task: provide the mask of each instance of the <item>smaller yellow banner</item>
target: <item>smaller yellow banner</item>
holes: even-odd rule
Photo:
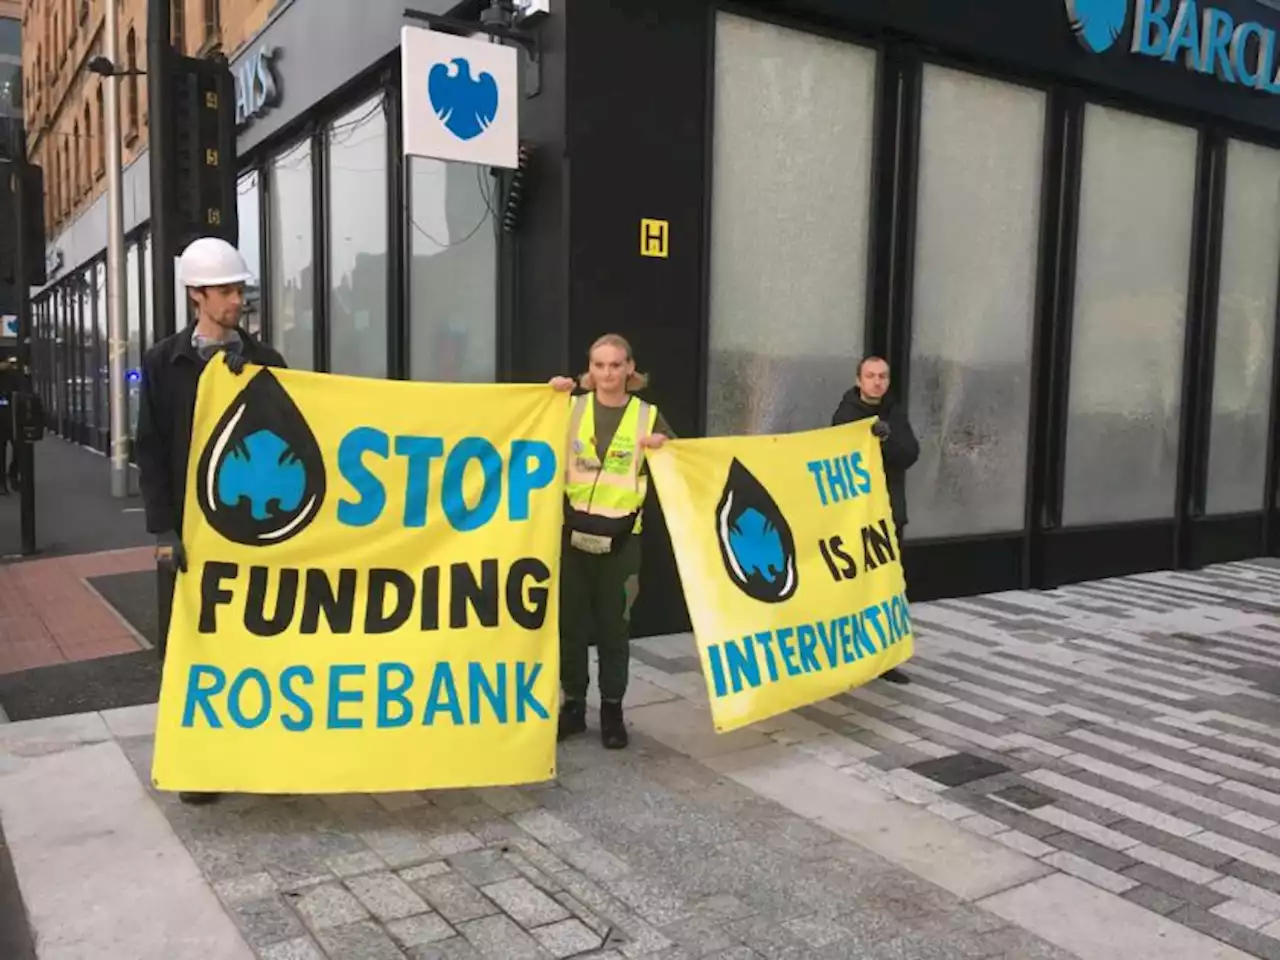
[[[879,445],[869,421],[790,435],[672,441],[648,458],[669,529],[700,654],[716,729],[722,733],[835,695],[875,678],[913,655],[913,636],[897,539]]]

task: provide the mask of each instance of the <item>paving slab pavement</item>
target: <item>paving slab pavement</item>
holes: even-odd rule
[[[628,752],[605,752],[593,737],[565,744],[557,782],[529,787],[396,794],[311,797],[232,796],[211,807],[192,808],[147,790],[155,707],[143,707],[0,726],[0,804],[42,959],[99,956],[176,960],[196,957],[334,960],[591,957],[672,960],[686,957],[893,958],[1017,957],[1062,960],[1070,956],[987,910],[970,904],[641,733]]]
[[[1115,960],[1280,957],[1280,740],[1268,721],[1280,708],[1280,569],[1255,563],[1028,593],[915,605],[920,649],[907,688],[879,683],[723,737],[713,733],[690,636],[637,641],[629,713],[635,735],[632,750],[606,753],[591,735],[562,745],[558,781],[524,788],[330,797],[229,797],[211,808],[188,808],[147,788],[153,706],[0,726],[0,811],[43,956],[320,958],[646,958],[975,958]],[[187,920],[175,927],[150,920],[160,908]],[[121,923],[109,907],[127,897],[134,905]],[[81,843],[98,855],[72,863]]]

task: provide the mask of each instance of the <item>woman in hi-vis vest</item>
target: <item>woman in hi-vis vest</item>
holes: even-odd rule
[[[629,617],[638,589],[642,516],[648,481],[643,451],[663,446],[671,431],[655,406],[631,394],[645,387],[647,376],[637,373],[631,347],[623,337],[613,334],[600,337],[589,350],[589,370],[579,380],[585,392],[573,398],[566,454],[565,533],[561,556],[560,598],[561,682],[564,698],[559,718],[558,739],[586,731],[586,696],[589,685],[588,649],[593,640],[598,648],[601,740],[606,749],[622,749],[629,743],[622,708],[629,672]],[[576,385],[572,378],[558,376],[550,382],[556,389],[568,392]]]

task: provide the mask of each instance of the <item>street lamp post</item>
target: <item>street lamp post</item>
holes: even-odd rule
[[[119,52],[118,0],[105,0],[104,54],[90,62],[89,69],[104,76],[104,124],[108,229],[107,234],[107,307],[109,350],[109,381],[111,491],[113,497],[122,498],[129,496],[129,426],[125,374],[127,344],[124,317],[127,276],[125,267],[122,192],[122,152],[120,130],[120,78],[138,72],[116,70]]]

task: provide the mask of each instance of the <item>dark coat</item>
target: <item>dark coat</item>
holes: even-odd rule
[[[148,531],[157,535],[171,531],[181,534],[187,472],[198,383],[205,364],[191,344],[193,326],[155,344],[143,357],[139,411],[135,448]],[[281,367],[287,366],[280,354],[241,330],[242,352],[248,363],[264,366]]]
[[[882,453],[894,521],[900,530],[908,521],[905,481],[905,471],[919,459],[919,444],[906,415],[906,411],[888,395],[877,405],[869,405],[862,400],[859,390],[855,387],[845,393],[832,418],[833,426],[879,416],[890,428],[890,436],[882,441]]]

